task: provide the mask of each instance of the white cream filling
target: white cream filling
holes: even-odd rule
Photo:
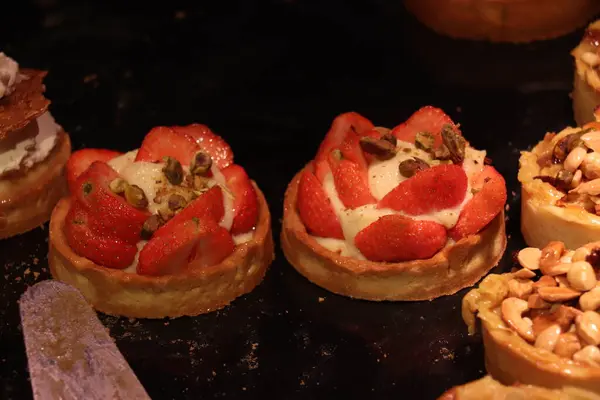
[[[353,209],[346,209],[338,195],[332,174],[328,173],[324,178],[323,185],[325,191],[340,222],[344,236],[344,240],[331,238],[314,237],[322,246],[341,255],[359,259],[365,259],[354,243],[356,235],[365,228],[383,216],[395,214],[407,216],[416,220],[425,220],[437,222],[449,229],[456,225],[461,212],[465,205],[473,196],[471,192],[471,178],[482,170],[486,152],[468,148],[465,152],[464,169],[469,181],[464,200],[455,207],[419,215],[408,215],[402,212],[390,209],[378,209],[376,204],[369,204]],[[379,200],[391,191],[401,182],[407,179],[400,174],[398,166],[400,162],[415,156],[431,163],[433,159],[425,152],[415,148],[411,143],[399,142],[399,148],[411,148],[410,153],[399,150],[395,157],[389,160],[376,161],[371,164],[368,171],[370,189],[375,198]]]
[[[148,209],[153,214],[158,212],[159,206],[153,200],[160,189],[165,188],[174,187],[167,180],[162,171],[165,163],[135,162],[135,158],[137,154],[138,150],[136,149],[110,160],[108,164],[126,180],[129,184],[138,186],[143,190],[148,200]],[[219,169],[213,164],[211,170],[214,178],[209,180],[208,185],[211,187],[218,184],[222,189],[223,197],[224,214],[218,225],[230,231],[232,225],[234,216],[233,207],[233,195],[227,186],[225,178]],[[232,236],[236,245],[242,244],[252,239],[254,235],[254,229],[246,233]],[[123,270],[127,272],[135,273],[138,261],[138,257],[140,252],[148,241],[141,241],[137,243],[138,249],[135,259],[132,265]],[[184,166],[184,170],[187,170],[187,166]]]
[[[0,99],[5,96],[10,95],[14,90],[14,88],[17,82],[19,67],[17,62],[2,52],[0,52]]]
[[[18,170],[22,167],[29,168],[38,163],[46,159],[56,144],[57,136],[61,128],[55,121],[49,112],[45,112],[33,121],[27,126],[23,130],[37,129],[37,133],[33,136],[18,142],[10,148],[0,151],[0,174],[10,171]],[[37,127],[32,125],[33,124],[37,125]]]

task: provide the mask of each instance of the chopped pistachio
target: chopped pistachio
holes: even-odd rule
[[[443,126],[441,133],[444,144],[447,148],[450,154],[450,158],[454,164],[459,164],[463,162],[465,155],[466,141],[455,129],[453,125],[447,124]]]
[[[179,185],[182,183],[184,174],[183,169],[179,161],[172,157],[166,157],[165,160],[166,163],[165,166],[162,170],[168,181],[173,185]]]
[[[427,132],[418,132],[415,137],[415,147],[425,151],[429,151],[433,149],[434,143],[434,137],[431,133]]]
[[[209,154],[201,151],[196,153],[194,157],[190,166],[190,172],[194,175],[206,175],[211,168],[212,164],[212,160]]]
[[[564,191],[568,191],[571,187],[571,183],[573,179],[574,175],[573,173],[565,169],[561,169],[557,174],[555,180],[555,187],[560,190]]]
[[[359,143],[361,149],[365,152],[373,155],[379,159],[385,160],[390,159],[394,157],[396,153],[396,147],[389,141],[381,139],[377,139],[366,136],[360,138]]]
[[[402,161],[399,165],[399,171],[404,177],[409,178],[416,174],[417,172],[430,168],[429,164],[425,161],[417,157],[413,157],[413,159],[409,159]]]
[[[163,219],[158,215],[152,215],[145,221],[142,227],[141,236],[142,240],[150,240],[155,231],[164,223]]]
[[[168,205],[169,209],[174,211],[185,207],[187,203],[185,198],[182,196],[178,194],[171,194],[168,199]]]
[[[109,187],[112,192],[116,194],[120,194],[124,193],[128,185],[128,184],[124,179],[120,178],[116,178],[110,182]]]
[[[144,192],[141,188],[136,185],[128,185],[124,192],[125,198],[129,204],[137,208],[142,209],[146,208],[148,205],[148,201]]]
[[[388,133],[382,135],[381,138],[381,139],[389,142],[390,143],[395,147],[397,146],[397,139],[395,136],[388,132]]]

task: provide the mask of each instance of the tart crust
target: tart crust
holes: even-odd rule
[[[594,111],[600,104],[600,70],[593,68],[582,60],[582,56],[585,51],[585,49],[580,43],[571,53],[574,58],[574,64],[575,68],[573,90],[572,94],[574,117],[578,125],[582,126],[589,122],[595,121]],[[600,20],[589,25],[588,29],[596,29],[600,30]]]
[[[309,234],[301,220],[296,207],[298,187],[302,170],[290,182],[285,195],[283,225],[281,235],[281,243],[284,254],[295,269],[313,283],[337,294],[360,299],[376,301],[404,301],[427,300],[454,293],[475,283],[498,263],[506,247],[504,216],[503,210],[481,233],[462,239],[456,243],[445,247],[430,259],[396,263],[387,263],[356,259],[342,256],[323,247]]]
[[[405,0],[406,7],[424,24],[437,32],[451,37],[499,42],[526,42],[554,38],[570,32],[583,25],[595,14],[600,10],[600,6],[596,0],[467,0],[463,1],[443,0]]]
[[[584,388],[600,394],[600,368],[579,365],[570,360],[561,357],[551,352],[536,348],[528,343],[506,325],[498,314],[489,310],[479,317],[482,321],[482,333],[485,352],[485,363],[487,372],[504,384],[512,384],[518,382],[551,388],[560,388],[564,386],[571,386]]]
[[[271,229],[270,215],[266,201],[261,191],[254,183],[259,202],[259,215],[253,238],[249,241],[237,246],[232,254],[219,264],[210,267],[196,268],[191,263],[189,269],[179,274],[156,277],[145,276],[99,266],[88,259],[75,254],[68,245],[63,231],[66,215],[70,207],[70,198],[64,198],[59,202],[53,212],[50,224],[49,249],[48,259],[51,272],[54,278],[78,288],[95,309],[106,314],[139,318],[154,318],[192,316],[210,312],[224,307],[236,298],[253,290],[262,280],[269,265],[274,258],[274,248]]]
[[[59,199],[67,194],[67,183],[65,173],[65,165],[71,153],[71,144],[69,136],[63,131],[58,133],[56,145],[45,160],[36,164],[22,175],[11,177],[0,178],[0,239],[20,234],[33,229],[44,223],[49,219],[53,209]]]
[[[535,386],[518,384],[514,386],[506,386],[495,380],[489,376],[484,377],[469,383],[452,388],[439,397],[438,400],[475,400],[486,399],[503,400],[518,399],[541,400],[600,400],[600,396],[594,393],[579,388],[569,387],[564,387],[560,389],[551,389]]]
[[[535,146],[530,152],[522,152],[519,162],[520,164],[518,179],[522,185],[521,196],[521,231],[528,246],[542,248],[550,241],[555,240],[564,242],[567,248],[578,248],[588,243],[600,240],[600,217],[577,207],[559,207],[554,204],[565,195],[549,184],[533,177],[540,175],[541,169],[538,163],[538,159],[549,155],[544,154],[544,148],[548,146],[542,141]],[[565,136],[579,130],[574,128],[567,128],[551,139],[551,147]]]

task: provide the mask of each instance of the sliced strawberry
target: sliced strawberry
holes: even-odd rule
[[[359,143],[361,136],[351,131],[346,135],[346,137],[339,147],[343,158],[353,162],[358,166],[360,170],[366,174],[368,166],[366,159],[362,150]]]
[[[231,235],[226,229],[217,225],[212,229],[210,234],[201,236],[199,241],[192,256],[191,261],[195,267],[206,267],[218,264],[220,263],[231,254],[232,254],[235,248],[235,244]]]
[[[225,178],[227,186],[232,192],[234,196],[233,208],[234,212],[234,217],[232,226],[230,232],[234,235],[248,232],[255,226],[258,218],[258,199],[253,186],[248,176],[243,168],[236,164],[232,164],[221,171]]]
[[[473,189],[478,190],[465,206],[460,215],[457,223],[449,232],[449,236],[456,241],[469,235],[477,233],[495,218],[500,213],[506,202],[507,198],[507,192],[504,178],[492,166],[486,166],[474,182]]]
[[[65,219],[64,232],[70,248],[77,254],[88,259],[97,264],[107,267],[121,269],[125,268],[133,263],[137,250],[136,246],[125,242],[119,239],[99,234],[93,231],[90,227],[93,217],[92,218],[82,205],[76,202],[72,202],[71,207]]]
[[[313,173],[307,168],[302,174],[299,184],[297,198],[297,205],[300,217],[309,232],[316,236],[344,239],[342,228],[329,199],[319,181]]]
[[[457,206],[465,199],[468,183],[468,179],[463,169],[457,165],[439,165],[419,172],[412,177],[402,182],[382,199],[378,203],[378,208],[390,208],[398,211],[402,211],[410,215],[419,215],[437,211]]]
[[[133,244],[140,240],[142,226],[150,214],[147,210],[138,209],[129,204],[124,198],[113,193],[109,187],[110,182],[119,177],[118,173],[103,161],[95,161],[90,166],[76,181],[74,197],[87,211],[93,218],[90,223],[90,228],[99,234],[118,238],[128,243]]]
[[[441,131],[444,125],[449,124],[454,125],[454,124],[450,117],[442,110],[438,108],[430,106],[425,106],[418,110],[405,122],[397,126],[392,130],[392,134],[399,140],[411,143],[414,143],[416,134],[420,132],[428,132],[432,134],[435,140],[434,145],[436,147],[440,146],[442,143]]]
[[[66,165],[66,171],[69,188],[71,193],[74,193],[76,180],[94,161],[102,161],[107,162],[122,154],[112,150],[88,148],[73,152],[70,157]]]
[[[192,124],[187,126],[177,126],[171,127],[178,133],[182,133],[193,138],[203,151],[207,153],[211,156],[213,162],[221,169],[225,168],[233,163],[234,156],[229,144],[222,138],[211,131],[206,125],[200,124]]]
[[[155,235],[163,235],[168,234],[178,227],[182,222],[194,218],[202,220],[209,218],[218,223],[222,218],[224,214],[223,197],[222,189],[218,186],[215,186],[210,189],[191,202],[164,225],[155,232]]]
[[[355,238],[355,245],[368,260],[375,261],[395,262],[430,258],[444,246],[447,240],[445,228],[441,224],[431,221],[419,221],[400,215],[388,215],[380,218],[358,233]]]
[[[161,161],[164,157],[169,156],[178,160],[181,164],[185,166],[189,165],[195,154],[200,151],[200,147],[192,137],[182,134],[178,134],[172,127],[154,127],[145,137],[134,161],[141,161],[154,162]]]
[[[345,207],[352,209],[368,204],[373,204],[378,201],[371,194],[367,177],[360,169],[358,165],[348,160],[342,159],[335,168],[333,177],[338,195]]]
[[[369,120],[354,112],[349,112],[340,115],[334,119],[332,125],[320,146],[315,159],[315,173],[318,179],[322,182],[324,177],[330,170],[326,164],[322,164],[321,161],[327,161],[332,151],[340,146],[346,138],[348,133],[351,132],[360,137],[366,132],[370,131],[374,126]]]

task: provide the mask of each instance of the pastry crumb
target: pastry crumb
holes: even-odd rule
[[[318,299],[319,303],[321,303],[325,301],[325,298],[323,297],[319,297]]]

